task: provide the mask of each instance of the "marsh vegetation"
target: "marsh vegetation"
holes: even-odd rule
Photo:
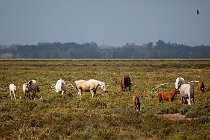
[[[210,60],[61,60],[35,60],[0,60],[0,139],[143,139],[147,138],[154,139],[210,139],[210,92],[209,86],[210,80]],[[162,91],[168,91],[174,88],[174,83],[177,76],[183,76],[187,81],[196,80],[200,80],[204,82],[206,86],[205,93],[199,92],[195,83],[195,102],[192,106],[181,104],[180,95],[176,96],[173,103],[165,101],[158,103],[156,95],[151,93],[151,89],[156,85],[167,82],[169,84],[157,90]],[[96,98],[92,98],[90,93],[83,93],[82,97],[77,97],[77,91],[72,88],[68,88],[68,92],[64,96],[52,90],[50,86],[56,82],[60,78],[65,80],[68,83],[72,83],[76,80],[81,79],[88,79],[92,78],[104,81],[109,85],[107,94],[103,94],[102,90],[98,89]],[[35,100],[23,99],[22,84],[32,79],[36,80],[41,91],[36,95],[38,96]],[[132,80],[132,84],[131,91],[121,92],[119,81],[122,74],[128,74]],[[17,101],[10,100],[8,87],[10,83],[14,83],[17,87]],[[132,100],[133,95],[137,95],[140,99],[141,104],[139,112],[134,111]],[[183,119],[170,118],[160,116],[171,114],[178,114],[185,115]]]

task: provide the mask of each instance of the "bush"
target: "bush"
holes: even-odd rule
[[[192,108],[188,105],[183,105],[183,107],[181,107],[179,111],[180,113],[180,114],[184,115],[188,112],[190,112],[188,111]]]
[[[90,102],[89,106],[92,108],[104,109],[107,108],[107,103],[102,100],[103,99],[93,98],[95,99],[91,99]]]
[[[192,111],[189,111],[185,113],[185,116],[188,118],[195,118],[196,117],[196,113]]]
[[[14,116],[8,114],[4,114],[0,116],[0,122],[2,122],[14,120]]]
[[[178,108],[175,106],[168,106],[170,107],[165,107],[161,109],[161,114],[174,114],[179,112]]]

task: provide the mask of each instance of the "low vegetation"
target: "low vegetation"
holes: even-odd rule
[[[209,87],[210,79],[210,60],[35,60],[0,60],[0,139],[148,139],[210,139],[210,91]],[[175,96],[174,103],[163,101],[159,104],[155,93],[151,93],[152,88],[159,84],[168,82],[169,84],[157,89],[160,91],[168,91],[174,88],[174,83],[177,76],[183,76],[187,81],[196,80],[200,80],[204,82],[206,87],[206,93],[198,91],[196,82],[193,84],[195,88],[195,102],[192,106],[186,105],[182,105],[179,95]],[[51,90],[50,86],[56,82],[60,78],[64,79],[67,84],[79,79],[88,79],[92,78],[104,81],[108,84],[108,93],[104,94],[102,90],[98,88],[97,97],[92,98],[90,93],[83,93],[82,97],[78,97],[75,89],[69,87],[67,92],[64,96]],[[35,100],[23,99],[22,84],[34,78],[40,87],[40,92]],[[121,92],[119,83],[120,75],[127,74],[131,77],[132,81],[131,91]],[[17,101],[10,100],[8,87],[10,83],[14,83],[17,87]],[[139,112],[134,111],[132,100],[133,95],[137,95],[140,99],[141,104]],[[185,115],[186,119],[170,119],[160,116],[170,114],[178,114]]]

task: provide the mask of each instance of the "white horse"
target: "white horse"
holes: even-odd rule
[[[10,95],[12,101],[12,99],[16,100],[16,86],[14,84],[10,84],[9,87]]]
[[[67,87],[70,85],[66,85],[65,81],[61,79],[60,79],[58,80],[57,80],[56,84],[52,84],[51,88],[55,90],[56,92],[60,92],[62,95],[67,91]]]
[[[186,104],[186,100],[189,106],[190,105],[191,105],[190,101],[192,100],[194,103],[194,87],[188,83],[188,82],[183,79],[185,78],[179,77],[176,79],[175,86],[175,88],[179,90],[180,91],[180,95],[182,100],[182,104],[183,104],[183,100],[184,100]]]
[[[99,81],[100,80],[91,79],[89,80],[79,80],[75,81],[75,87],[78,91],[78,95],[81,96],[82,96],[82,92],[84,91],[85,92],[90,92],[92,95],[93,98],[96,94],[96,91],[98,87],[102,87],[101,88],[105,93],[107,92],[106,87],[106,86],[105,82]]]

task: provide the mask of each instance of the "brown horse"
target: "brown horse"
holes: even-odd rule
[[[138,97],[137,96],[133,96],[133,100],[134,110],[136,111],[140,111],[140,102]]]
[[[129,92],[131,89],[131,78],[129,76],[125,75],[123,77],[122,75],[120,82],[122,92],[123,90],[124,92],[126,88],[129,87]]]
[[[176,94],[179,94],[179,91],[176,89],[174,89],[168,92],[158,92],[157,95],[159,104],[162,100],[164,100],[168,101],[173,102],[174,98]]]
[[[205,92],[204,87],[205,89],[204,83],[201,81],[199,81],[198,84],[198,89],[204,93]]]

